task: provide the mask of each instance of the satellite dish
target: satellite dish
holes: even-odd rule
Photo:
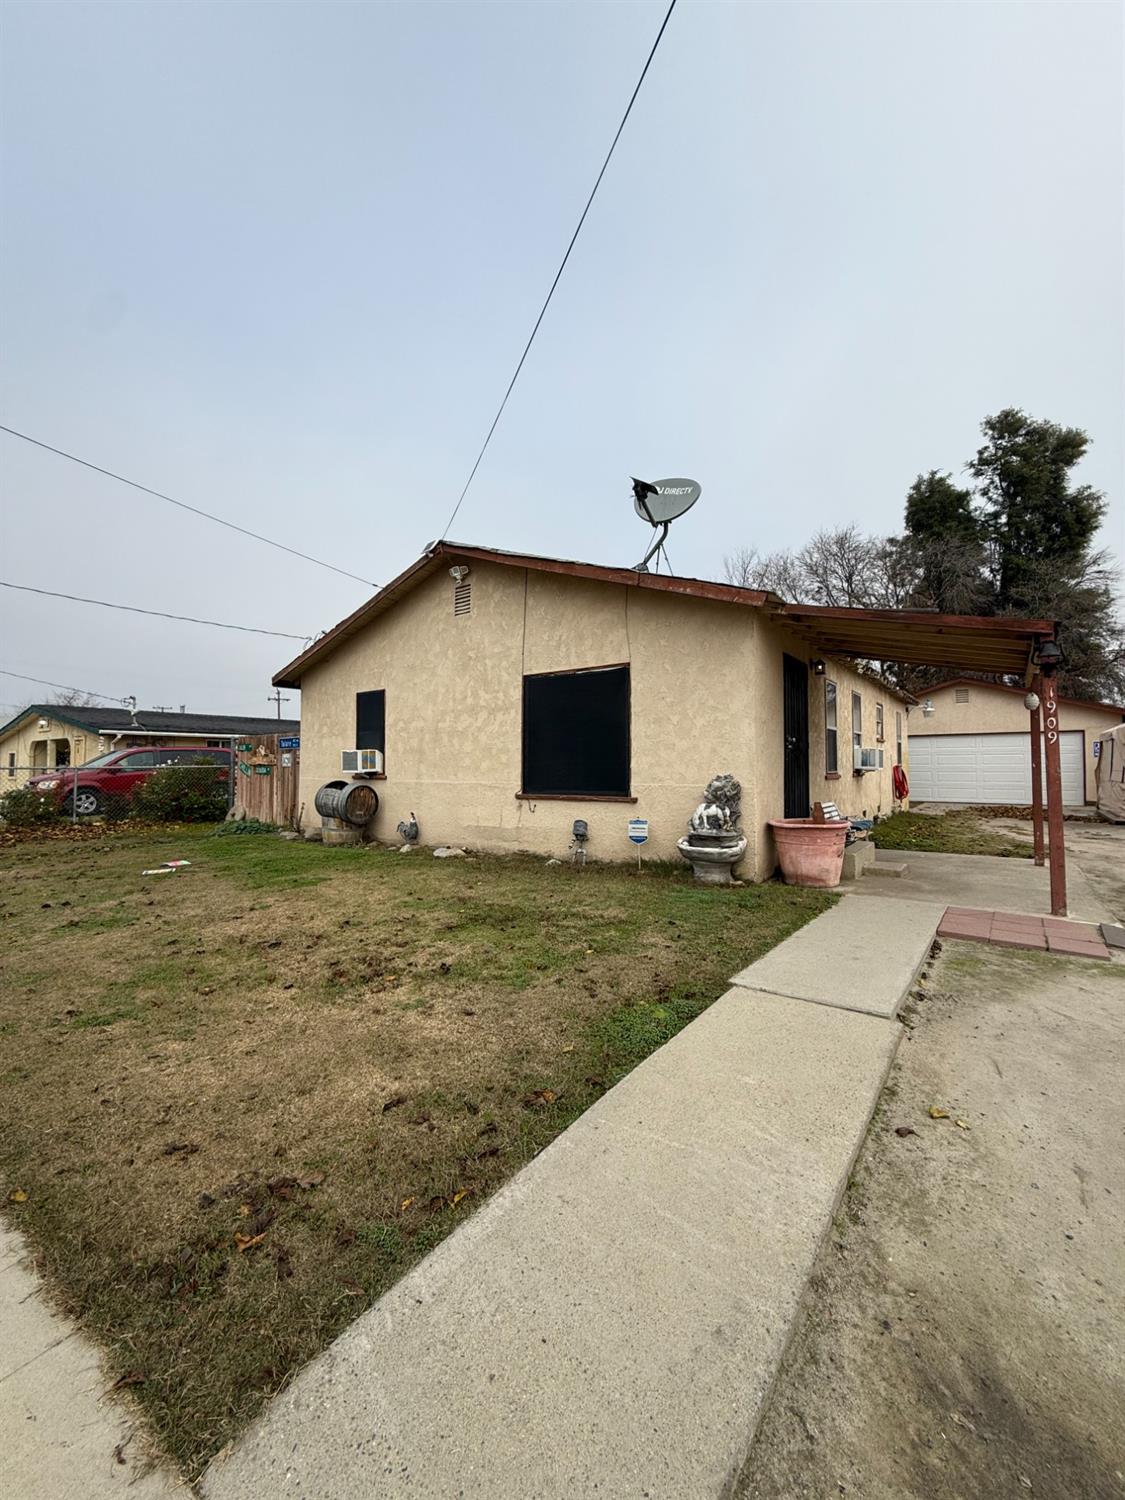
[[[686,513],[701,496],[701,484],[687,478],[672,478],[649,482],[633,478],[634,503],[637,514],[654,526],[668,523]]]
[[[638,479],[632,478],[635,513],[655,528],[660,528],[660,534],[641,562],[635,566],[634,572],[647,572],[649,562],[663,547],[671,522],[689,510],[700,497],[702,487],[696,481],[685,478],[672,478],[651,482]]]

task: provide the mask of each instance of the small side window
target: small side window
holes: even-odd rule
[[[837,683],[826,679],[825,686],[825,771],[829,774],[838,772],[837,687]]]
[[[884,706],[881,702],[875,704],[875,727],[876,743],[884,743]]]
[[[860,694],[853,692],[851,701],[852,705],[852,734],[853,746],[857,748],[862,747],[862,699]]]

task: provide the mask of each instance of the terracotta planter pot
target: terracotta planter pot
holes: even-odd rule
[[[774,835],[783,879],[787,883],[801,886],[829,888],[838,886],[841,879],[845,841],[849,825],[847,821],[816,823],[806,818],[769,820],[768,824]]]

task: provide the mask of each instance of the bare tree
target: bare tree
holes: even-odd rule
[[[59,706],[74,707],[90,707],[101,706],[100,701],[96,695],[73,689],[64,689],[55,692],[49,701]]]

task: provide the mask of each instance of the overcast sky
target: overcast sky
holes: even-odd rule
[[[6,4],[3,20],[3,422],[380,583],[404,568],[445,526],[655,35],[666,1],[604,4]],[[705,493],[668,542],[676,572],[718,577],[725,550],[794,546],[820,526],[855,521],[872,532],[898,528],[905,490],[920,469],[959,468],[977,447],[980,418],[1008,404],[1088,429],[1095,443],[1081,475],[1111,496],[1107,542],[1123,554],[1122,9],[1116,4],[706,4],[681,0],[539,337],[452,534],[456,539],[627,566],[640,558],[649,532],[633,515],[628,475],[697,477]],[[362,586],[212,525],[0,434],[3,579],[302,635],[325,629],[367,597]],[[248,713],[265,712],[270,677],[301,645],[0,591],[0,666],[152,704]],[[0,676],[4,704],[47,693]]]

